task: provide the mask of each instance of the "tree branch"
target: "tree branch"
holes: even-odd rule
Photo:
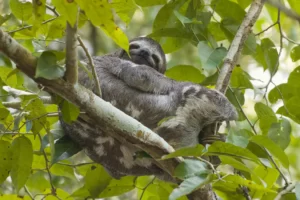
[[[298,14],[294,11],[288,8],[283,4],[279,1],[275,0],[277,1],[271,0],[267,0],[267,3],[278,9],[289,17],[300,22],[300,15]]]
[[[65,75],[64,77],[66,81],[73,85],[77,83],[78,77],[78,65],[77,60],[78,62],[77,43],[76,44],[77,38],[77,26],[78,20],[76,20],[76,21],[73,27],[67,22],[66,31],[66,70]],[[78,17],[79,13],[77,13],[77,19]]]
[[[248,12],[245,17],[236,34],[233,40],[229,49],[226,58],[225,56],[223,67],[222,65],[221,71],[218,78],[216,86],[217,87],[215,88],[223,93],[225,93],[229,84],[231,74],[233,69],[236,64],[239,57],[243,48],[244,44],[250,33],[253,26],[262,10],[265,0],[253,0],[253,1]]]

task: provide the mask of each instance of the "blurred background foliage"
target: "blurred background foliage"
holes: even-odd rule
[[[55,0],[49,1],[1,0],[0,5],[0,28],[9,33],[22,45],[39,57],[43,51],[51,51],[55,53],[58,64],[63,64],[65,43],[64,33],[66,21],[73,23],[78,4],[83,11],[79,17],[79,33],[91,55],[103,55],[121,47],[128,48],[128,40],[140,36],[149,36],[159,41],[167,55],[168,67],[166,75],[177,80],[191,81],[213,88],[225,55],[235,34],[252,0],[175,0],[171,1],[163,0],[146,1],[142,0],[129,1],[113,0],[101,7],[98,1],[63,1]],[[300,136],[299,132],[300,112],[300,84],[299,68],[300,50],[299,24],[271,6],[266,4],[247,41],[241,56],[231,78],[230,87],[226,95],[239,111],[239,119],[229,132],[224,128],[220,131],[228,134],[227,143],[249,150],[264,164],[255,164],[248,161],[239,162],[230,158],[220,156],[221,164],[218,170],[226,174],[233,174],[233,167],[243,172],[243,181],[236,176],[224,178],[224,182],[214,181],[214,189],[222,199],[240,199],[244,197],[239,185],[249,187],[251,196],[260,199],[274,199],[277,189],[284,187],[285,181],[262,147],[267,149],[288,181],[295,183],[300,180]],[[166,199],[176,186],[161,181],[152,177],[127,177],[113,181],[100,165],[93,163],[81,152],[77,154],[76,146],[63,141],[61,145],[53,142],[64,135],[57,124],[58,117],[48,113],[57,113],[57,106],[53,104],[46,105],[37,97],[46,95],[32,81],[16,70],[14,64],[0,53],[0,96],[1,102],[21,101],[21,111],[6,108],[5,103],[0,104],[0,185],[0,199],[63,199],[104,198],[121,195],[111,199]],[[21,94],[15,98],[4,86],[37,93],[34,97]],[[283,0],[284,4],[300,14],[300,4],[295,0]],[[299,186],[294,193],[287,193],[282,199],[299,199]],[[83,50],[79,48],[81,60],[86,56]],[[107,7],[115,9],[112,14]],[[245,152],[245,158],[252,157]],[[220,155],[225,152],[221,147]],[[244,182],[246,179],[254,182]],[[10,157],[13,162],[7,161]],[[252,136],[256,134],[263,137]]]

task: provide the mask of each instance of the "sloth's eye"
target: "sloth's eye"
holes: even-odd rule
[[[159,59],[157,55],[153,54],[152,53],[152,57],[156,64],[159,64]]]
[[[131,44],[130,47],[130,49],[139,49],[141,47],[137,44]]]

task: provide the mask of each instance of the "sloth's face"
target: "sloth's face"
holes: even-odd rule
[[[164,73],[166,69],[166,64],[165,55],[160,45],[155,41],[149,38],[138,38],[136,39],[135,39],[130,42],[129,51],[131,59],[134,63],[139,64],[143,64],[149,66],[162,73]]]

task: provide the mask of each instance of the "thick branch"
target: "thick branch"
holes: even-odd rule
[[[250,8],[236,34],[234,38],[228,51],[227,55],[224,60],[224,63],[221,69],[221,71],[218,78],[216,86],[216,89],[222,92],[223,93],[225,93],[229,84],[231,74],[233,69],[236,64],[242,50],[245,42],[249,35],[253,26],[260,14],[264,4],[265,0],[254,0],[252,3]]]
[[[69,83],[73,85],[76,83],[77,83],[78,77],[78,66],[77,59],[78,61],[77,44],[77,19],[76,22],[73,27],[68,23],[67,22],[66,35],[66,68],[65,77],[64,77]]]
[[[85,88],[78,84],[73,85],[63,80],[52,80],[52,81],[41,78],[35,79],[34,77],[37,59],[33,56],[30,53],[7,34],[0,30],[0,50],[16,63],[17,67],[23,72],[38,83],[43,85],[53,92],[59,95],[80,107],[81,110],[89,114],[88,117],[104,131],[122,142],[133,144],[146,152],[154,158],[160,158],[164,155],[174,151],[174,149],[164,140],[148,128],[146,127],[136,120],[114,107],[109,103],[100,98]],[[167,172],[171,174],[179,162],[179,159],[172,159],[170,160],[157,160],[160,166]]]

